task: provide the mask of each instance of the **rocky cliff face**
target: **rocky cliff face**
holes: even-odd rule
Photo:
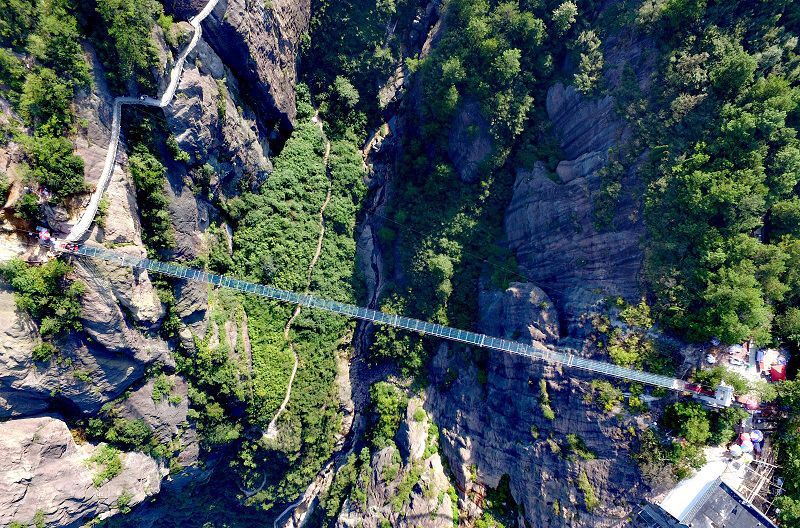
[[[373,454],[366,478],[356,484],[363,493],[363,503],[346,500],[335,524],[336,528],[379,528],[387,522],[392,526],[404,528],[451,528],[457,515],[457,505],[453,503],[449,493],[450,485],[437,450],[439,440],[437,431],[422,407],[422,399],[412,398],[397,436],[397,446],[391,445]]]
[[[186,152],[195,163],[208,163],[214,170],[209,184],[212,190],[220,190],[224,195],[231,196],[238,192],[237,186],[244,177],[252,186],[261,183],[272,169],[268,156],[268,145],[260,143],[254,114],[239,95],[240,90],[236,78],[207,43],[201,40],[195,50],[189,57],[178,87],[175,102],[164,110],[167,122],[181,149]]]
[[[294,86],[296,79],[296,66],[301,38],[308,30],[311,11],[310,0],[273,0],[269,2],[241,0],[222,0],[204,25],[206,39],[222,60],[236,76],[243,94],[252,105],[265,132],[275,127],[284,131],[291,129],[295,114]]]
[[[639,274],[642,258],[639,242],[644,231],[639,216],[639,203],[628,194],[623,194],[615,210],[611,229],[597,229],[593,210],[602,184],[599,171],[608,164],[608,150],[629,140],[630,130],[616,114],[613,98],[587,99],[570,86],[557,84],[548,90],[546,109],[564,155],[554,174],[550,173],[543,163],[536,163],[532,170],[518,168],[510,205],[506,213],[505,228],[510,246],[516,255],[523,274],[545,289],[553,299],[570,332],[579,332],[578,318],[600,299],[610,296],[621,296],[633,301],[640,293]],[[636,175],[633,169],[623,176],[622,189],[635,188]]]
[[[118,474],[105,483],[98,482],[95,477],[102,468],[91,459],[99,448],[90,444],[76,442],[66,424],[60,417],[48,415],[0,423],[0,525],[7,526],[13,521],[27,524],[39,521],[48,526],[76,527],[93,518],[102,519],[123,509],[139,504],[149,496],[159,492],[163,471],[153,459],[141,453],[120,453],[121,469]]]
[[[427,402],[442,432],[441,450],[450,463],[463,503],[463,511],[467,516],[478,517],[488,488],[496,488],[504,474],[509,476],[512,496],[521,508],[518,513],[530,526],[545,527],[577,526],[606,527],[620,526],[628,515],[632,498],[644,494],[646,490],[630,453],[630,438],[627,427],[636,423],[634,418],[605,413],[583,401],[588,390],[585,382],[554,369],[506,354],[488,353],[485,376],[469,361],[443,344],[433,363],[433,389]],[[596,509],[586,512],[584,494],[576,483],[583,472],[600,502]],[[575,434],[595,457],[591,460],[585,460],[570,450],[567,434]],[[540,380],[545,380],[546,389],[555,417],[551,420],[543,414]]]

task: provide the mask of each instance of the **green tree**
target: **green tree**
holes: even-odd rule
[[[157,66],[157,54],[150,37],[150,32],[156,19],[163,12],[163,8],[153,0],[97,0],[97,10],[105,22],[109,39],[107,51],[109,58],[113,57],[113,61],[110,65],[114,73],[113,77],[115,81],[123,85],[138,77],[141,82],[147,80],[149,69]]]
[[[81,45],[81,38],[75,17],[70,14],[62,0],[49,0],[42,3],[44,14],[34,32],[30,37],[28,45],[29,50],[43,66],[59,72],[59,77],[69,79],[75,87],[87,86],[90,81],[88,68]]]
[[[38,14],[37,4],[37,0],[6,0],[0,10],[0,44],[19,49],[25,45],[27,35],[35,26]]]
[[[136,188],[137,202],[142,210],[147,211],[147,215],[142,215],[143,238],[149,250],[161,250],[173,247],[175,242],[173,229],[169,212],[169,200],[166,195],[164,188],[166,184],[166,167],[144,146],[138,143],[134,148],[129,160],[130,172]]]
[[[577,44],[580,51],[579,70],[574,76],[575,84],[579,91],[585,94],[591,93],[596,89],[601,75],[604,62],[602,52],[600,48],[601,42],[595,31],[587,30],[581,32],[577,40]]]
[[[48,68],[42,68],[35,72],[27,75],[22,90],[20,101],[20,114],[27,124],[41,130],[43,134],[57,136],[62,134],[72,125],[74,117],[71,107],[73,94],[72,88],[59,78],[54,71]]]
[[[377,422],[372,430],[372,442],[379,449],[392,443],[400,423],[403,418],[407,404],[407,398],[398,388],[388,382],[379,382],[370,387],[370,398],[377,417]]]
[[[552,15],[553,24],[558,35],[562,35],[566,33],[575,22],[578,11],[576,3],[571,0],[567,0],[554,9]]]
[[[691,401],[685,402],[681,401],[673,404],[666,409],[661,419],[661,423],[668,428],[676,432],[677,435],[686,439],[689,443],[697,445],[703,445],[708,439],[710,435],[710,425],[708,413],[699,403]]]
[[[64,137],[36,136],[26,142],[26,151],[31,160],[31,177],[50,190],[56,199],[62,200],[68,197],[86,191],[84,176],[84,161],[74,153],[74,148],[71,141]]]
[[[9,282],[15,293],[15,300],[18,307],[32,316],[39,323],[41,336],[48,338],[57,337],[60,333],[83,328],[80,320],[81,308],[80,299],[84,290],[83,283],[76,281],[70,281],[67,277],[72,270],[70,266],[56,258],[38,267],[31,267],[18,258],[5,263],[0,266],[0,276]]]

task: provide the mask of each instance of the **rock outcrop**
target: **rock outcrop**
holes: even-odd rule
[[[511,202],[506,212],[505,228],[509,243],[516,256],[523,274],[546,291],[555,302],[571,333],[580,332],[577,319],[599,300],[609,296],[620,296],[632,300],[640,295],[639,274],[643,255],[639,245],[643,231],[638,202],[628,193],[622,193],[613,215],[612,229],[598,229],[594,214],[595,200],[603,185],[599,171],[607,164],[609,149],[628,140],[630,133],[627,126],[615,113],[613,98],[607,97],[597,100],[589,100],[572,88],[557,84],[548,91],[547,111],[565,157],[559,164],[553,176],[542,163],[536,163],[533,169],[518,169]],[[622,189],[636,188],[635,166],[622,175]]]
[[[397,437],[398,446],[391,445],[373,454],[370,463],[370,469],[366,479],[355,484],[364,491],[365,504],[347,499],[335,524],[337,528],[379,528],[387,522],[393,527],[404,528],[449,528],[453,526],[454,511],[457,505],[453,503],[449,493],[450,483],[445,473],[440,456],[436,451],[438,435],[430,435],[431,420],[422,408],[422,400],[413,397],[409,402],[405,419],[401,424]]]
[[[102,469],[90,460],[99,447],[86,443],[78,444],[64,422],[56,415],[0,422],[0,525],[7,526],[13,521],[29,524],[39,520],[47,526],[77,527],[95,518],[103,518],[123,508],[134,506],[159,491],[163,471],[153,459],[141,453],[120,453],[121,469],[118,474],[105,483],[96,482],[95,477]]]
[[[208,185],[212,191],[219,189],[229,197],[239,191],[238,184],[244,178],[253,186],[262,183],[273,167],[268,158],[268,146],[260,143],[254,114],[239,96],[239,88],[235,77],[205,41],[201,40],[188,59],[181,78],[173,104],[164,109],[167,123],[174,135],[180,148],[197,164],[208,163],[214,170],[209,182],[196,182],[200,185]]]
[[[559,337],[558,315],[551,300],[542,289],[531,283],[514,282],[503,292],[495,290],[482,290],[479,294],[480,317],[479,326],[480,331],[486,334],[521,341],[556,341]]]
[[[467,358],[460,359],[442,345],[432,364],[432,388],[427,402],[442,432],[440,450],[448,460],[464,503],[462,510],[469,516],[478,516],[487,488],[496,488],[504,475],[509,475],[512,494],[529,526],[546,527],[617,527],[623,525],[630,512],[631,498],[644,495],[646,488],[630,455],[629,419],[606,414],[584,400],[586,383],[553,369],[509,354],[489,353],[485,374],[480,374]],[[582,493],[577,486],[577,479],[584,472],[599,500],[599,506],[590,512],[586,510]],[[567,433],[577,435],[595,459],[586,460],[570,451]],[[545,379],[546,389],[555,417],[552,421],[543,415],[540,379]]]

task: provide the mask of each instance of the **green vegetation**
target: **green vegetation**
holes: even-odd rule
[[[105,224],[108,213],[108,209],[110,205],[109,199],[105,195],[98,201],[98,208],[95,217],[95,222],[98,227],[103,228],[105,227]]]
[[[408,504],[412,490],[419,483],[423,470],[423,466],[418,464],[414,464],[398,485],[395,495],[391,498],[391,503],[393,511],[398,512],[404,511]]]
[[[86,185],[84,179],[84,161],[73,153],[73,146],[70,141],[62,137],[36,136],[26,141],[25,146],[32,168],[28,176],[51,191],[57,200],[62,200],[69,196],[86,191]]]
[[[566,438],[569,452],[574,455],[575,455],[584,460],[594,460],[596,456],[586,445],[582,438],[576,434],[568,434]]]
[[[120,452],[116,449],[106,444],[103,444],[97,448],[95,452],[87,461],[88,464],[96,468],[93,478],[93,483],[95,487],[100,487],[118,475],[122,472],[122,462],[120,456]]]
[[[169,201],[164,190],[166,183],[166,168],[144,145],[136,145],[129,159],[130,172],[136,187],[137,204],[148,213],[141,216],[142,228],[142,237],[149,250],[157,250],[173,248],[175,242],[174,235],[168,208]]]
[[[85,287],[81,282],[68,280],[67,276],[73,269],[61,260],[53,259],[40,266],[30,266],[17,258],[0,265],[0,276],[9,283],[14,291],[16,303],[19,309],[29,314],[39,325],[39,331],[44,339],[57,339],[67,332],[83,328],[80,319],[81,308],[80,299]],[[53,349],[41,344],[37,349],[37,353],[44,355]]]
[[[800,465],[800,381],[786,381],[778,384],[778,398],[777,402],[787,410],[787,416],[783,422],[777,436],[777,443],[778,463],[784,468],[781,475],[784,480],[784,493],[776,499],[775,506],[781,510],[779,517],[784,526],[792,526],[800,522],[800,473],[798,469]]]
[[[58,351],[56,347],[51,343],[45,341],[36,345],[32,350],[32,357],[34,361],[41,362],[49,362],[52,358]]]
[[[325,520],[331,520],[338,514],[345,499],[350,495],[351,499],[362,505],[366,504],[365,497],[359,496],[359,486],[363,488],[366,484],[370,467],[369,449],[365,447],[360,452],[358,456],[351,454],[344,465],[337,471],[333,482],[325,495],[321,500],[321,505],[325,512]]]
[[[539,396],[540,408],[544,417],[549,420],[555,420],[555,413],[552,408],[550,404],[550,399],[549,394],[547,388],[547,383],[544,379],[540,379],[539,384]]]
[[[595,490],[588,478],[585,471],[581,471],[577,480],[577,486],[582,493],[586,510],[590,512],[596,508],[600,503]]]
[[[654,308],[660,320],[692,339],[703,340],[716,336],[726,343],[736,343],[752,337],[760,344],[791,337],[776,321],[782,321],[799,302],[797,275],[791,271],[800,251],[795,227],[787,229],[786,217],[794,210],[800,153],[796,131],[798,103],[796,54],[781,50],[795,47],[796,7],[774,2],[752,5],[742,2],[723,4],[694,3],[686,10],[683,3],[644,3],[636,18],[643,28],[665,42],[658,75],[659,89],[646,101],[628,106],[626,112],[640,130],[645,143],[652,148],[649,183],[645,199],[645,216],[648,227],[647,275],[656,300]]]
[[[372,429],[372,441],[377,450],[392,443],[400,423],[404,416],[407,403],[407,398],[400,389],[387,382],[379,382],[371,387],[370,395],[377,417],[377,422]]]
[[[81,43],[82,39],[71,2],[67,0],[52,0],[37,2],[15,0],[0,11],[0,45],[15,49],[0,48],[0,94],[11,102],[21,119],[34,133],[29,137],[17,129],[13,138],[23,145],[29,169],[24,175],[29,184],[46,186],[58,201],[85,191],[82,160],[73,154],[73,145],[69,137],[73,132],[75,118],[72,102],[76,92],[89,86],[91,82]],[[35,196],[25,194],[16,207],[16,217],[32,220],[39,216],[38,206],[34,204]]]
[[[587,402],[595,402],[607,413],[613,411],[615,407],[623,401],[623,395],[621,390],[605,380],[592,380],[591,385],[591,391],[587,393],[585,398]]]
[[[675,431],[676,435],[684,438],[689,442],[693,444],[705,444],[710,436],[710,425],[707,412],[700,403],[691,401],[676,403],[667,408],[660,420],[663,425]]]
[[[174,388],[174,380],[163,373],[160,373],[154,380],[152,390],[152,398],[155,403],[159,403],[168,398]]]
[[[653,430],[648,429],[639,435],[639,448],[636,457],[643,475],[655,486],[668,486],[676,480],[683,479],[705,463],[703,448],[707,445],[722,445],[730,442],[736,437],[735,426],[748,415],[743,409],[737,407],[707,411],[697,402],[688,400],[674,403],[668,406],[659,420],[660,425],[675,435],[676,439],[669,444],[665,438],[659,438]]]
[[[130,503],[133,497],[131,493],[126,490],[117,498],[116,505],[119,512],[123,514],[128,514],[131,510]]]
[[[101,56],[110,80],[115,87],[122,88],[126,86],[133,80],[146,89],[152,88],[154,84],[151,69],[158,67],[158,58],[155,46],[151,39],[150,34],[154,24],[163,14],[163,8],[156,0],[97,0],[96,9],[103,22],[96,27],[95,41],[101,51]]]
[[[693,381],[707,387],[714,388],[718,386],[723,381],[732,387],[736,394],[742,395],[747,393],[749,389],[749,385],[746,379],[741,375],[735,372],[728,370],[725,366],[719,365],[714,367],[697,371],[693,375]]]
[[[510,477],[505,473],[501,478],[496,488],[489,488],[486,494],[484,508],[481,517],[476,520],[475,525],[476,528],[501,528],[517,526],[516,522],[521,509],[517,504],[513,497],[510,487]]]

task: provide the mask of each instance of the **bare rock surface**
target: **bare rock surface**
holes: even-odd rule
[[[222,190],[228,195],[236,194],[238,182],[243,178],[254,183],[263,181],[272,168],[268,156],[268,147],[260,143],[254,114],[239,96],[239,88],[235,78],[205,41],[201,40],[189,58],[178,86],[176,100],[164,110],[168,125],[175,136],[179,146],[198,164],[209,163],[214,169],[212,188],[222,183]]]
[[[48,393],[43,390],[37,390],[40,375],[33,366],[31,361],[32,351],[38,340],[38,330],[31,319],[18,311],[14,299],[13,293],[4,288],[0,292],[0,418],[16,415],[28,415],[43,411],[48,405]]]
[[[162,471],[153,459],[141,453],[121,453],[122,470],[117,476],[99,486],[94,485],[93,478],[99,469],[89,461],[98,446],[76,443],[66,424],[58,416],[42,416],[0,422],[0,525],[7,526],[13,521],[32,523],[38,512],[47,526],[76,527],[96,517],[103,518],[117,511],[119,498],[126,494],[130,506],[136,505],[159,491]]]
[[[600,299],[609,296],[620,296],[633,300],[640,295],[639,273],[641,268],[642,252],[639,243],[643,228],[639,213],[639,203],[627,193],[623,193],[615,210],[612,225],[607,228],[597,227],[593,201],[602,184],[599,172],[608,162],[608,149],[628,140],[630,132],[624,122],[615,114],[613,99],[588,100],[573,88],[557,84],[548,91],[547,110],[566,159],[557,166],[555,179],[542,163],[536,163],[532,169],[517,169],[511,202],[506,212],[505,227],[510,246],[515,252],[523,274],[548,292],[568,325],[568,330],[580,334],[577,319]],[[622,189],[636,188],[635,165],[623,175]]]
[[[222,60],[233,72],[239,81],[243,93],[252,104],[263,126],[268,127],[275,125],[284,130],[290,130],[296,114],[294,87],[296,76],[296,63],[302,35],[308,31],[311,8],[309,0],[273,0],[269,2],[251,2],[247,0],[221,0],[203,26],[206,39]]]
[[[619,527],[630,513],[631,498],[647,493],[630,453],[625,420],[599,412],[596,407],[584,402],[585,382],[564,376],[557,370],[509,354],[491,353],[487,361],[485,383],[479,381],[477,369],[442,345],[433,362],[432,387],[427,402],[441,430],[440,452],[448,459],[464,504],[462,510],[469,515],[478,515],[487,487],[497,487],[503,475],[509,475],[512,494],[530,526],[565,527]],[[583,471],[596,490],[601,505],[591,512],[586,511],[575,480]],[[584,460],[568,451],[566,434],[576,434],[594,455],[595,460]],[[545,380],[555,419],[548,420],[541,412],[539,379]],[[454,382],[449,379],[448,372],[459,373]],[[560,506],[557,515],[553,505],[556,500]]]
[[[119,403],[119,415],[130,420],[142,419],[149,425],[156,438],[162,443],[166,443],[181,433],[181,427],[187,425],[188,397],[188,386],[180,376],[170,375],[166,377],[171,387],[168,394],[164,394],[157,402],[153,391],[155,379],[150,379],[144,384]]]
[[[448,154],[455,167],[461,181],[465,183],[473,183],[479,180],[482,164],[491,156],[494,147],[489,131],[489,124],[482,114],[479,103],[471,102],[462,106],[456,115],[449,135]]]
[[[559,336],[558,315],[550,298],[542,289],[531,283],[512,282],[504,292],[496,290],[482,290],[479,295],[480,316],[479,327],[481,331],[490,335],[528,342],[537,341],[556,341]]]
[[[121,309],[110,280],[105,276],[94,262],[77,261],[75,266],[76,274],[87,286],[82,297],[82,317],[85,333],[96,343],[112,353],[123,355],[143,364],[147,364],[157,361],[170,362],[170,356],[165,343],[159,339],[148,337],[134,327]]]

